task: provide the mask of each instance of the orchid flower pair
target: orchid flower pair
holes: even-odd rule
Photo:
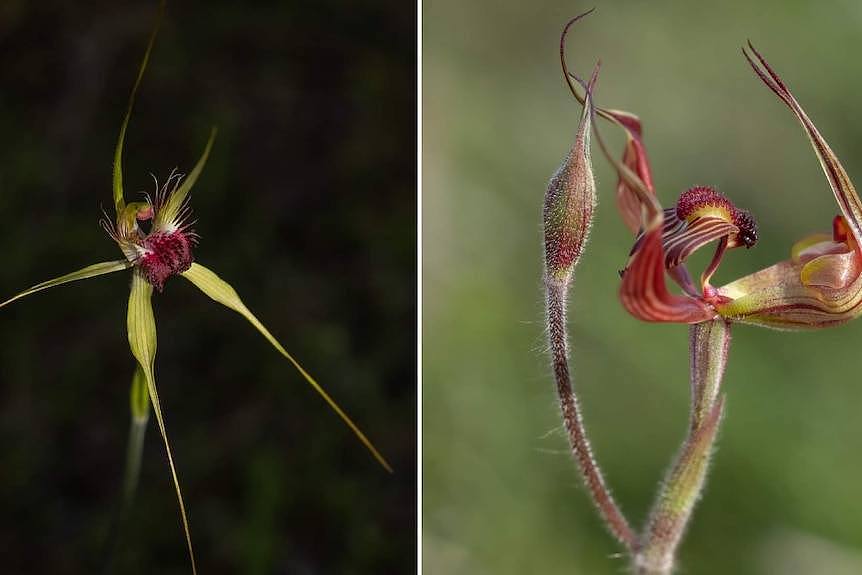
[[[702,488],[725,403],[719,389],[727,361],[731,323],[744,323],[782,329],[822,328],[843,323],[862,314],[862,204],[842,164],[782,80],[750,42],[742,52],[757,75],[792,112],[803,127],[837,200],[840,213],[833,219],[831,232],[804,237],[790,249],[790,258],[718,288],[709,283],[728,249],[755,246],[759,236],[754,216],[711,187],[697,186],[684,190],[672,208],[664,209],[658,199],[638,117],[631,113],[598,107],[592,102],[599,64],[586,82],[568,70],[565,57],[565,38],[571,26],[593,10],[567,22],[559,44],[563,74],[571,92],[583,106],[574,144],[547,188],[544,205],[546,306],[552,364],[565,427],[585,483],[606,525],[631,555],[636,573],[664,574],[672,571],[676,550]],[[636,534],[611,496],[592,451],[570,375],[566,318],[567,300],[575,269],[587,239],[597,198],[590,154],[590,134],[595,134],[602,151],[619,175],[615,196],[623,220],[636,237],[621,277],[620,298],[625,309],[636,318],[650,322],[672,322],[690,325],[692,403],[688,436],[659,493],[643,534]],[[610,153],[593,119],[598,115],[622,129],[627,139],[621,161]],[[696,281],[685,265],[691,253],[716,242],[715,255]],[[668,289],[669,278],[679,290]]]
[[[116,217],[112,220],[106,215],[101,225],[118,246],[125,258],[119,260],[94,264],[73,272],[38,284],[0,303],[3,307],[18,299],[52,287],[127,269],[132,270],[127,322],[129,345],[137,364],[132,383],[131,402],[134,426],[130,441],[130,466],[133,470],[127,480],[133,487],[140,464],[140,448],[151,402],[164,444],[179,506],[193,573],[196,568],[187,516],[155,382],[156,329],[151,300],[154,289],[161,293],[167,280],[176,275],[182,276],[215,301],[237,312],[250,322],[272,346],[292,364],[301,375],[336,413],[382,466],[391,472],[391,467],[360,429],[304,368],[294,359],[246,306],[232,287],[206,267],[194,262],[193,250],[198,240],[192,226],[189,193],[199,177],[210,153],[216,133],[213,128],[202,155],[186,179],[173,172],[161,188],[157,186],[155,197],[146,197],[145,201],[126,203],[124,196],[122,161],[124,141],[137,91],[147,65],[164,11],[165,4],[162,0],[155,26],[152,31],[132,90],[115,149],[113,165],[113,197]]]

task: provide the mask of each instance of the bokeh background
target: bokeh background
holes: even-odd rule
[[[201,152],[212,123],[221,128],[210,160],[192,195],[201,241],[195,256],[233,284],[252,310],[358,422],[394,465],[395,475],[385,473],[285,360],[239,316],[213,303],[182,279],[172,279],[154,301],[160,338],[156,377],[188,509],[201,574],[409,573],[416,560],[415,435],[415,227],[415,5],[388,0],[243,3],[213,0],[171,2],[130,125],[126,145],[126,197],[152,190],[151,172],[164,179],[173,167],[188,171]],[[128,394],[133,365],[124,330],[129,276],[116,274],[42,293],[3,310],[0,316],[0,561],[6,573],[98,573],[105,558],[103,545],[119,495],[129,413]],[[109,208],[113,148],[128,95],[155,14],[156,0],[86,2],[0,1],[0,249],[0,291],[9,295],[41,280],[121,255],[98,225],[101,207]],[[138,496],[117,549],[115,573],[190,573],[178,510],[160,438],[151,420]]]
[[[558,64],[558,35],[567,19],[592,7],[593,3],[440,0],[424,6],[423,319],[423,563],[428,574],[610,574],[626,572],[626,562],[596,516],[581,484],[562,432],[543,336],[541,206],[546,183],[573,141],[580,109],[566,89]],[[857,110],[862,77],[856,51],[862,26],[862,9],[854,2],[598,2],[597,12],[575,28],[569,40],[569,64],[586,74],[598,57],[604,62],[596,94],[598,104],[630,110],[642,116],[660,198],[667,206],[690,184],[714,185],[757,216],[762,234],[756,249],[730,252],[715,278],[719,285],[786,257],[793,242],[811,232],[828,230],[837,208],[807,140],[789,111],[756,79],[739,50],[750,37],[789,84],[853,175],[862,178],[862,117]],[[681,552],[681,574],[838,574],[862,572],[862,487],[860,354],[862,321],[822,332],[794,334],[737,326],[726,376],[727,411],[712,472]],[[632,241],[616,212],[613,197],[616,179],[596,148],[594,155],[600,202],[590,243],[580,266],[570,308],[574,373],[596,454],[621,505],[635,524],[642,524],[659,481],[685,435],[688,401],[687,328],[642,324],[625,314],[617,299],[619,275]],[[603,133],[621,150],[622,139],[603,123]]]

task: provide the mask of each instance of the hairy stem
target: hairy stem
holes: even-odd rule
[[[639,575],[667,575],[673,571],[677,549],[683,537],[696,503],[702,494],[712,452],[723,412],[724,398],[719,394],[727,359],[730,340],[730,324],[721,318],[693,325],[690,329],[691,375],[692,400],[689,433],[659,492],[641,541],[640,549],[635,558],[635,572]]]
[[[554,375],[564,424],[573,453],[577,462],[584,482],[602,518],[613,535],[624,545],[630,553],[635,553],[637,546],[637,538],[612,496],[606,484],[602,473],[593,455],[590,443],[588,439],[578,401],[572,387],[568,363],[568,351],[566,309],[568,286],[568,280],[559,280],[546,275],[547,307],[547,320]]]
[[[730,324],[721,319],[717,319],[710,322],[705,322],[691,326],[689,331],[691,394],[691,422],[692,431],[700,428],[717,400],[727,362],[731,337]]]

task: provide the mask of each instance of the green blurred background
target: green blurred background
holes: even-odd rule
[[[242,318],[212,302],[182,279],[172,279],[154,302],[160,341],[156,367],[163,407],[184,492],[201,573],[286,574],[401,574],[413,569],[416,555],[415,172],[415,5],[390,0],[241,2],[171,1],[129,129],[126,145],[126,197],[152,190],[151,172],[164,179],[175,166],[188,171],[201,152],[211,124],[221,128],[210,160],[192,195],[200,240],[196,258],[231,282],[256,314],[353,417],[391,461],[397,473],[385,473],[296,372]],[[128,393],[133,367],[124,329],[129,276],[117,274],[45,292],[0,312],[0,562],[3,573],[99,573],[106,533],[119,495],[128,421]],[[9,295],[31,284],[121,254],[98,225],[102,207],[109,208],[112,150],[134,76],[153,21],[157,0],[77,2],[6,0],[0,2],[0,242],[0,291]],[[116,559],[115,573],[190,573],[175,497],[159,436],[151,420],[139,493]]]
[[[575,2],[439,1],[424,4],[423,323],[423,563],[427,574],[597,574],[626,572],[626,562],[592,510],[563,437],[543,336],[541,206],[546,183],[572,143],[580,110],[567,91],[557,63],[559,32],[568,18],[594,6]],[[718,285],[787,257],[792,243],[807,233],[829,230],[836,206],[813,153],[795,119],[755,77],[739,51],[750,37],[787,81],[852,174],[862,178],[862,117],[858,111],[862,80],[857,52],[862,26],[862,10],[856,2],[599,2],[597,12],[575,28],[569,40],[569,64],[585,75],[598,57],[604,62],[596,96],[598,103],[640,114],[661,200],[669,206],[688,185],[714,185],[757,216],[762,234],[755,250],[730,252],[715,279]],[[862,486],[860,353],[862,321],[822,332],[794,334],[737,326],[726,377],[727,413],[707,489],[681,550],[680,572],[696,574],[862,573]],[[570,308],[574,374],[596,453],[621,505],[636,525],[642,524],[659,481],[685,434],[688,402],[687,330],[684,326],[643,324],[625,314],[617,300],[618,275],[633,240],[616,213],[613,196],[616,179],[596,148],[594,157],[600,201],[590,243],[580,266]],[[603,123],[603,132],[621,150],[622,139]]]

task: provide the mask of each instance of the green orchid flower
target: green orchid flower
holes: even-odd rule
[[[165,8],[163,0],[134,83],[119,134],[113,161],[113,194],[115,218],[111,219],[106,215],[101,224],[123,253],[123,259],[93,264],[76,271],[39,283],[0,303],[0,309],[15,301],[46,289],[123,270],[131,270],[131,287],[128,304],[127,327],[130,349],[137,363],[131,390],[132,427],[124,491],[127,496],[134,490],[140,465],[140,452],[151,403],[164,445],[178,502],[193,573],[197,571],[187,515],[158,393],[155,376],[155,359],[157,347],[156,325],[151,302],[154,290],[161,293],[168,278],[178,275],[191,282],[210,298],[243,316],[296,369],[386,470],[392,473],[392,468],[372,443],[337,403],[282,345],[247,307],[232,286],[206,267],[194,261],[193,251],[198,239],[192,226],[189,194],[205,166],[216,135],[214,127],[199,159],[187,177],[173,173],[155,194],[144,201],[125,203],[122,168],[124,141],[136,95],[149,59]]]

